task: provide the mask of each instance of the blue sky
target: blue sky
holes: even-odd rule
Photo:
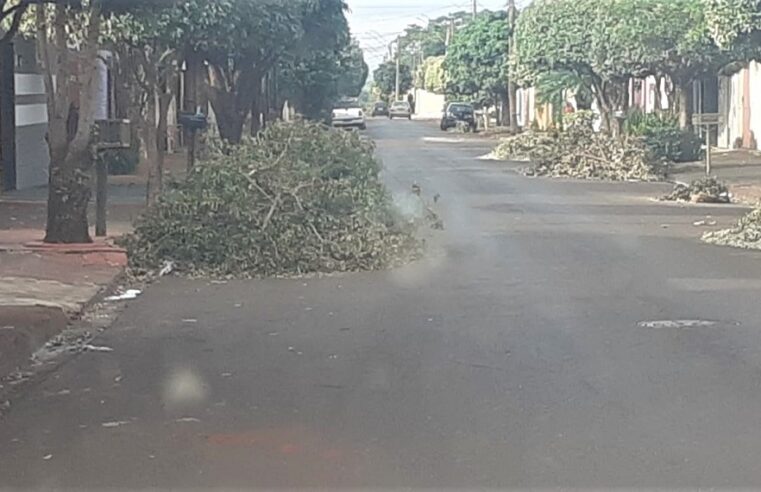
[[[428,18],[435,18],[451,12],[472,9],[470,0],[348,0],[350,10],[349,19],[354,36],[358,39],[365,52],[365,57],[372,70],[380,63],[388,49],[388,44],[409,24],[425,24]],[[479,8],[493,10],[505,8],[508,0],[477,0]],[[527,2],[519,0],[515,3],[519,5]]]

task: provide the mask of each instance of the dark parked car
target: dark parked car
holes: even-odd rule
[[[376,102],[374,106],[371,114],[373,117],[378,116],[389,116],[389,109],[387,103],[380,101],[381,102]]]
[[[448,104],[445,109],[441,121],[440,127],[442,131],[444,131],[457,126],[458,122],[462,122],[468,125],[472,131],[475,131],[477,126],[474,109],[472,105],[468,103],[456,102]]]

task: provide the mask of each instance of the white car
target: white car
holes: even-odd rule
[[[392,104],[389,111],[389,119],[400,118],[411,119],[412,113],[411,107],[409,103],[405,101],[397,101]]]
[[[335,105],[332,114],[331,122],[333,127],[340,128],[358,128],[362,130],[366,130],[366,124],[364,112],[357,102],[343,102]]]

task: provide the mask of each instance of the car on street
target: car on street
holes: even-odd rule
[[[375,117],[378,116],[389,116],[389,108],[387,103],[383,101],[379,101],[374,104],[371,116]]]
[[[440,125],[441,130],[444,131],[457,126],[460,122],[468,126],[471,131],[475,131],[477,126],[474,107],[470,103],[458,102],[452,102],[447,105],[443,113]]]
[[[363,110],[357,101],[351,100],[344,100],[334,105],[331,121],[333,127],[340,128],[357,128],[362,130],[366,130],[366,124],[365,115]]]
[[[392,104],[389,113],[389,119],[398,118],[402,118],[411,119],[412,112],[410,104],[406,101],[397,101]]]

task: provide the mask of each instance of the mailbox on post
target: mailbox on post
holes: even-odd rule
[[[184,128],[189,131],[198,131],[205,130],[208,125],[208,121],[207,116],[202,113],[181,113],[178,118],[178,122]]]
[[[106,119],[95,121],[96,129],[96,145],[99,150],[119,148],[129,148],[131,145],[131,140],[130,121],[125,119]]]
[[[131,145],[130,121],[125,119],[106,119],[95,121],[95,129],[94,148],[96,153],[114,149],[128,149]],[[107,232],[107,184],[109,171],[108,164],[105,159],[97,158],[95,167],[96,203],[96,217],[95,232],[98,237],[106,236]]]
[[[199,110],[195,113],[180,113],[178,117],[178,123],[189,133],[190,139],[188,150],[188,155],[187,168],[189,172],[195,164],[196,141],[196,135],[198,131],[205,131],[208,126],[208,117]]]
[[[723,124],[723,116],[718,113],[701,113],[692,115],[692,125],[703,128],[705,132],[705,167],[706,175],[710,177],[711,171],[711,165],[710,130],[713,126],[717,127]]]

